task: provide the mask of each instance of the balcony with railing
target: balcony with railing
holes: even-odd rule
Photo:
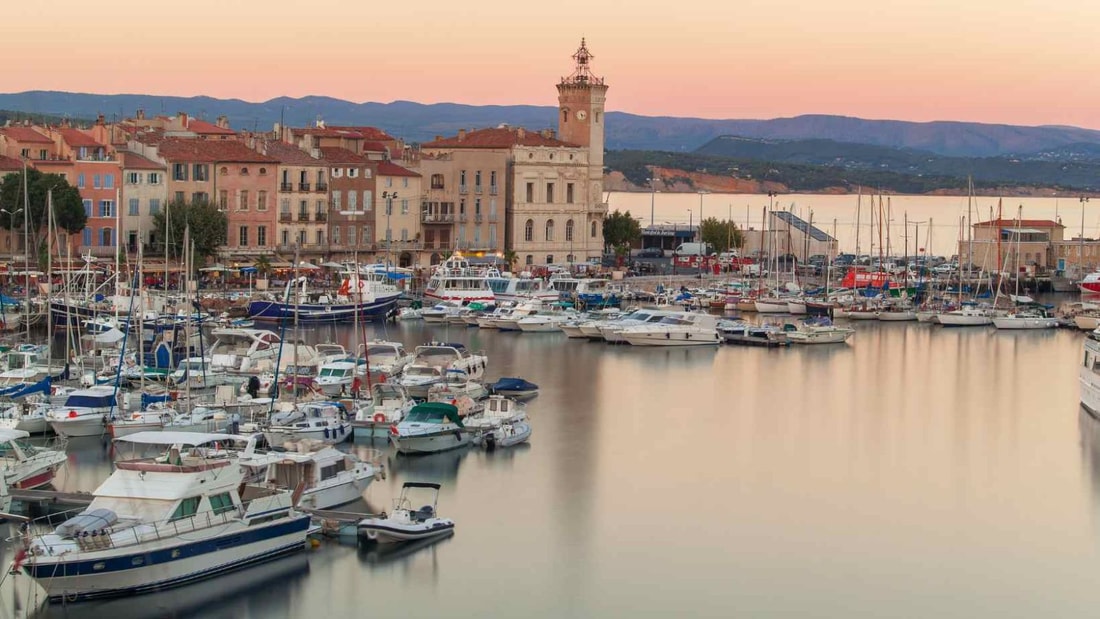
[[[489,194],[492,195],[498,195],[498,186],[496,185],[490,185],[489,188]]]
[[[292,222],[294,218],[290,212],[279,212],[279,222],[283,223]]]
[[[478,213],[474,215],[474,222],[478,224],[482,223],[483,219],[483,215],[479,213]]]
[[[468,220],[468,215],[465,213],[460,213],[458,216],[458,222],[462,223],[466,223]]]
[[[298,216],[298,221],[301,222],[308,222],[309,220],[309,215],[308,211],[299,211]]]
[[[314,221],[319,222],[323,222],[327,221],[327,212],[316,212],[315,214]]]
[[[280,191],[283,192],[292,192],[293,190],[293,183],[287,183],[283,182],[285,183],[280,183]]]
[[[328,191],[328,187],[327,183],[321,182],[317,182],[314,189],[318,192],[324,193]]]
[[[462,194],[467,194],[468,192],[468,186],[464,184],[463,184],[459,186],[459,193]]]
[[[449,224],[454,222],[454,215],[450,213],[425,213],[427,212],[421,214],[421,219],[422,223],[433,224]]]
[[[475,194],[482,194],[483,192],[483,186],[479,184],[474,185],[474,190]]]
[[[303,183],[299,183],[299,191],[306,192],[310,191],[310,183],[305,183],[304,181]]]

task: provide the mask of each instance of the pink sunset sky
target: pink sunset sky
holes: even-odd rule
[[[801,1],[782,0],[660,1],[559,0],[548,2],[422,0],[416,3],[339,0],[193,0],[184,4],[109,0],[93,4],[71,0],[47,0],[6,5],[0,49],[6,59],[0,91],[13,92],[34,89],[189,96],[199,95],[260,101],[279,96],[323,95],[352,100],[554,105],[556,79],[570,72],[571,56],[583,34],[595,56],[594,68],[610,85],[608,109],[642,114],[731,118],[763,118],[818,113],[925,121],[940,119],[1023,124],[1061,124],[1100,128],[1100,82],[1091,75],[1100,62],[1093,29],[1100,15],[1100,4],[1090,1],[987,0]]]

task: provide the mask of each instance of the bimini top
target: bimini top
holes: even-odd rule
[[[117,438],[116,442],[124,442],[149,445],[168,445],[199,446],[214,442],[238,440],[242,438],[233,435],[216,433],[208,433],[177,431],[144,431]]]
[[[414,406],[406,416],[404,421],[410,422],[431,423],[437,423],[441,424],[447,421],[454,423],[460,427],[465,427],[458,412],[458,408],[454,405],[442,402],[425,402]]]

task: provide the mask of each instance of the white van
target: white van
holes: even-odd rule
[[[688,242],[690,243],[683,243],[676,248],[673,253],[676,256],[707,256],[712,254],[713,250],[708,243]]]

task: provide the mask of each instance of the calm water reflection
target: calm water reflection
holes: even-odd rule
[[[490,354],[490,376],[520,375],[541,385],[543,394],[528,406],[535,430],[530,446],[488,454],[471,450],[416,458],[391,457],[389,479],[371,485],[369,506],[384,509],[406,479],[442,481],[441,511],[458,522],[456,536],[433,546],[390,554],[329,541],[307,555],[192,587],[127,602],[51,609],[49,616],[345,617],[372,614],[409,617],[564,616],[852,616],[1027,617],[1090,614],[1100,603],[1097,531],[1100,520],[1100,423],[1079,410],[1076,372],[1082,338],[1074,332],[1008,333],[863,323],[849,346],[772,350],[730,348],[685,350],[640,349],[570,341],[556,334],[512,334],[413,324],[387,327],[386,336],[413,345],[432,339],[459,341]],[[58,487],[90,490],[109,473],[106,446],[96,440],[75,444]],[[329,327],[307,333],[314,340],[351,342],[350,330]]]

